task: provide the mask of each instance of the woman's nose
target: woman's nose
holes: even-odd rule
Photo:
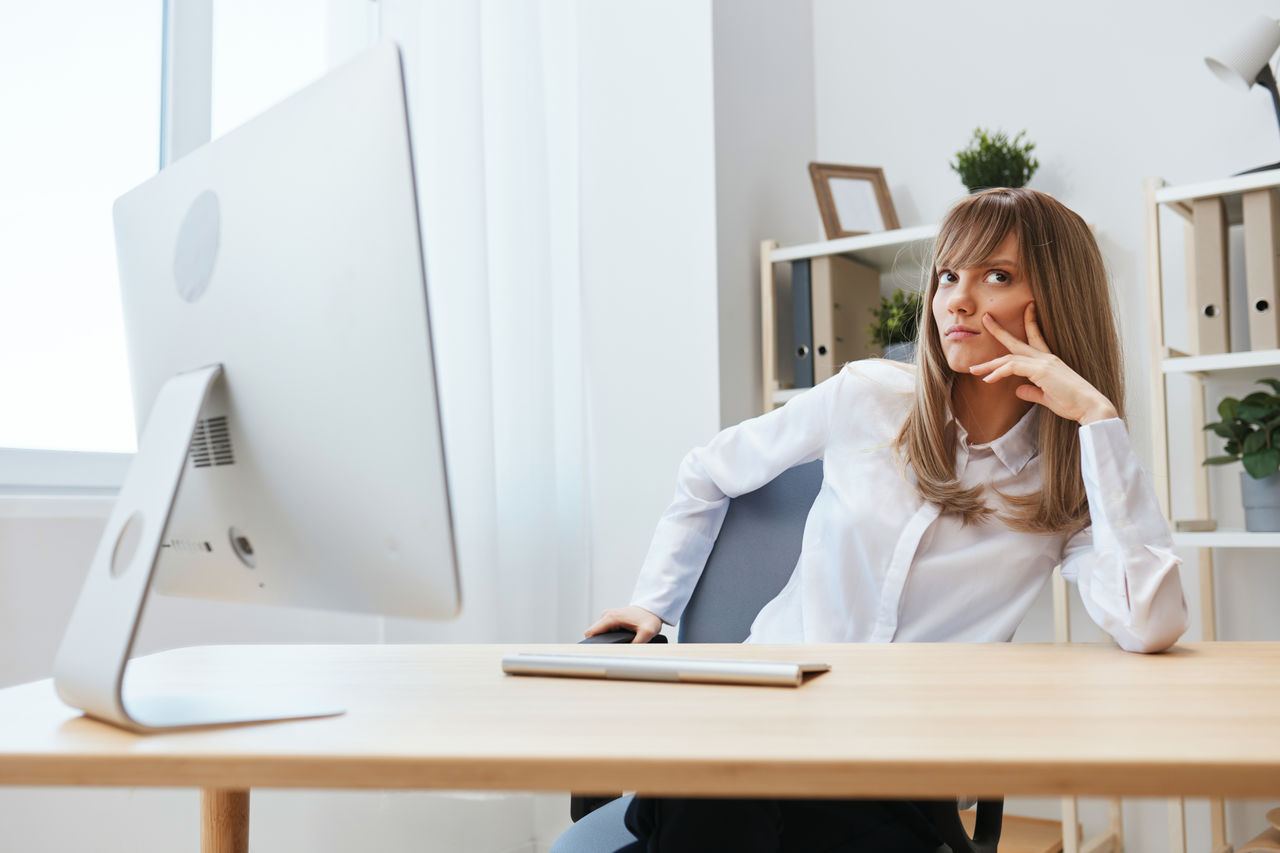
[[[971,284],[962,276],[958,282],[952,286],[947,302],[947,310],[953,313],[959,313],[972,314],[975,305],[971,291]]]

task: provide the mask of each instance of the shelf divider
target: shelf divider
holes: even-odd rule
[[[1166,358],[1161,361],[1162,373],[1197,373],[1235,370],[1273,366],[1280,367],[1280,349],[1264,350]]]
[[[1280,532],[1252,532],[1241,530],[1218,530],[1210,532],[1176,532],[1172,533],[1174,545],[1178,547],[1213,548],[1273,548],[1280,547]]]

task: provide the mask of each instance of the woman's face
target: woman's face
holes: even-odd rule
[[[968,376],[970,366],[986,362],[1009,353],[982,325],[982,314],[989,314],[1009,333],[1025,342],[1024,311],[1032,299],[1031,287],[1021,267],[1016,235],[1011,231],[990,256],[978,266],[964,269],[939,268],[938,283],[931,306],[945,357],[952,371]]]

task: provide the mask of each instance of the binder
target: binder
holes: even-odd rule
[[[873,319],[873,309],[878,306],[880,297],[880,274],[877,269],[841,256],[827,256],[813,259],[811,270],[812,329],[814,360],[814,382],[818,383],[834,375],[846,362],[881,355],[871,337],[869,327]]]
[[[1242,199],[1248,324],[1251,350],[1266,350],[1280,348],[1280,265],[1277,261],[1277,251],[1280,246],[1280,196],[1273,187],[1243,193]]]
[[[794,388],[810,388],[814,386],[813,328],[811,270],[811,262],[808,258],[792,261],[793,342],[794,362]]]
[[[1193,216],[1191,247],[1194,265],[1188,269],[1189,280],[1187,287],[1188,311],[1188,331],[1191,354],[1198,355],[1225,353],[1230,351],[1228,316],[1229,305],[1227,283],[1227,222],[1221,197],[1198,198],[1192,202]]]

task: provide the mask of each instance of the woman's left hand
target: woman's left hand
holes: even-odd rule
[[[1014,392],[1019,398],[1045,406],[1059,416],[1083,425],[1100,420],[1117,417],[1116,409],[1106,397],[1050,351],[1035,321],[1035,304],[1030,302],[1023,313],[1027,342],[1020,341],[1006,330],[989,314],[983,314],[981,321],[986,329],[1009,350],[1009,354],[970,368],[970,372],[991,383],[1013,376],[1023,377],[1032,383],[1018,386]]]

